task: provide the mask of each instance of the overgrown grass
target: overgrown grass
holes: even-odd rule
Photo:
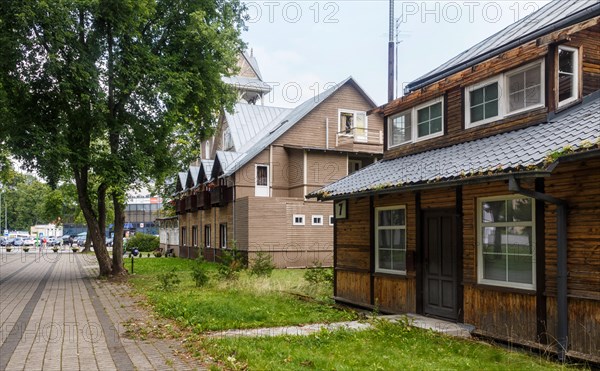
[[[237,280],[222,280],[217,277],[217,266],[212,263],[202,263],[211,277],[211,281],[205,286],[197,288],[191,274],[194,261],[181,259],[157,258],[159,259],[139,259],[135,261],[134,274],[130,280],[138,292],[146,295],[156,311],[161,315],[175,320],[181,325],[192,329],[197,332],[249,328],[270,327],[322,322],[329,322],[353,320],[357,317],[354,312],[337,309],[323,299],[330,294],[325,287],[308,284],[304,279],[302,270],[275,270],[270,277],[260,277],[252,276],[247,272],[242,272]],[[177,287],[171,290],[164,290],[159,283],[159,275],[170,272],[174,267],[181,282]],[[318,300],[312,301],[301,300],[289,292],[304,294]]]
[[[428,331],[408,326],[404,323],[390,323],[386,321],[376,321],[374,329],[363,331],[340,330],[333,332],[324,330],[309,336],[289,336],[250,338],[239,337],[233,338],[203,339],[198,342],[222,366],[228,369],[269,370],[289,370],[306,369],[329,370],[505,370],[538,370],[561,369],[560,365],[527,354],[510,351],[478,342],[452,338]]]

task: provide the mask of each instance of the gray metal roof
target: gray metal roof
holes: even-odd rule
[[[205,182],[209,180],[211,175],[214,162],[214,160],[203,159],[202,161],[201,159],[201,167],[199,175],[200,177],[198,184],[204,183]]]
[[[245,52],[242,53],[252,68],[259,79],[262,80],[262,76],[258,66],[258,63],[256,59],[253,55],[249,55]]]
[[[200,167],[196,166],[190,166],[189,170],[188,171],[188,179],[186,182],[187,187],[189,188],[191,187],[195,187],[197,184]]]
[[[219,170],[225,171],[224,170],[230,167],[237,168],[236,165],[238,163],[238,159],[245,156],[246,154],[230,151],[217,151],[212,170],[211,171],[211,178],[215,179],[219,177]]]
[[[178,191],[178,192],[183,190],[187,188],[185,187],[186,183],[187,175],[188,173],[186,172],[178,172],[178,177],[176,187],[176,191]]]
[[[384,190],[401,190],[405,187],[431,183],[438,183],[491,174],[499,174],[537,169],[542,169],[548,154],[571,145],[574,151],[600,146],[600,93],[587,98],[585,103],[566,111],[548,122],[518,130],[504,133],[481,139],[394,159],[380,161],[307,195],[324,199],[339,198],[350,194],[359,195]]]
[[[410,91],[417,90],[427,85],[493,57],[505,51],[534,40],[543,35],[593,17],[600,14],[600,0],[554,0],[528,16],[512,24],[458,55],[440,66],[408,84],[405,90]]]
[[[281,115],[286,115],[293,110],[290,109],[258,105],[239,103],[234,106],[234,112],[225,114],[236,152],[245,152],[253,145],[264,136],[269,134],[271,127]]]
[[[245,91],[250,91],[263,93],[267,93],[272,90],[271,86],[259,79],[240,76],[230,76],[232,77],[223,76],[222,81],[228,84]]]
[[[291,128],[309,113],[347,83],[351,81],[358,86],[351,76],[341,82],[323,92],[317,96],[309,99],[285,115],[278,117],[273,126],[266,136],[263,137],[244,153],[244,156],[239,158],[228,167],[223,167],[224,171],[223,177],[230,176],[241,167],[251,160]],[[375,106],[371,99],[371,105]],[[365,97],[369,100],[371,98]]]

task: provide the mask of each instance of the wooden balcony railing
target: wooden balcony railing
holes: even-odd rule
[[[233,201],[233,188],[224,186],[218,186],[210,191],[211,197],[211,205],[220,207],[224,206]]]
[[[336,140],[335,147],[347,146],[358,144],[383,145],[383,131],[379,130],[372,130],[360,128],[352,128],[347,130],[336,133]]]
[[[209,210],[211,207],[211,193],[208,191],[202,191],[196,194],[197,202],[197,209],[200,210]]]

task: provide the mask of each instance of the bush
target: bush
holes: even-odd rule
[[[275,268],[272,257],[270,254],[262,252],[258,252],[253,260],[251,264],[250,273],[251,275],[262,276],[266,276],[266,277],[270,276]]]
[[[323,268],[321,262],[313,262],[314,266],[307,269],[304,275],[305,280],[313,284],[318,285],[322,284],[333,285],[333,268]]]
[[[146,234],[142,233],[137,233],[131,237],[127,242],[127,247],[130,251],[136,248],[141,252],[152,252],[160,247],[160,242],[159,238],[153,235]]]
[[[223,250],[222,254],[220,258],[220,263],[218,267],[218,273],[220,277],[227,279],[237,279],[240,271],[244,269],[244,260],[242,255],[238,251],[235,246],[235,242],[232,243],[233,248],[230,250]]]
[[[178,286],[181,281],[176,272],[174,267],[171,271],[163,273],[158,274],[159,284],[159,288],[163,291],[172,291]]]
[[[210,279],[203,264],[204,260],[202,256],[195,259],[195,263],[192,267],[192,271],[191,275],[197,287],[201,287],[207,284]]]

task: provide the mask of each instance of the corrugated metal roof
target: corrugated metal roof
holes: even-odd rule
[[[548,154],[562,149],[566,146],[571,146],[576,150],[589,145],[600,146],[600,93],[587,98],[585,103],[573,108],[556,117],[549,122],[530,127],[448,147],[388,160],[380,161],[310,194],[308,197],[316,197],[327,199],[353,194],[367,193],[385,189],[400,190],[407,186],[455,180],[480,175],[513,172],[531,169],[539,169],[543,166]]]
[[[241,90],[259,92],[263,93],[267,93],[272,90],[271,86],[259,79],[240,76],[230,76],[232,77],[223,76],[222,81],[237,88]]]
[[[286,132],[310,112],[343,86],[350,81],[355,83],[351,76],[331,88],[323,92],[317,96],[309,99],[285,115],[278,117],[269,133],[258,141],[246,152],[244,157],[238,159],[232,166],[224,167],[225,171],[223,176],[231,176],[234,172],[261,152]]]
[[[600,0],[580,0],[574,1],[554,0],[528,16],[512,24],[458,55],[440,66],[408,84],[406,90],[413,91],[488,59],[503,52],[503,47],[513,48],[531,41],[544,34],[554,31],[593,17],[600,14]]]
[[[226,113],[226,120],[229,126],[234,146],[236,152],[245,152],[260,139],[268,134],[274,121],[282,115],[287,115],[292,109],[240,103],[235,105],[233,113]]]

